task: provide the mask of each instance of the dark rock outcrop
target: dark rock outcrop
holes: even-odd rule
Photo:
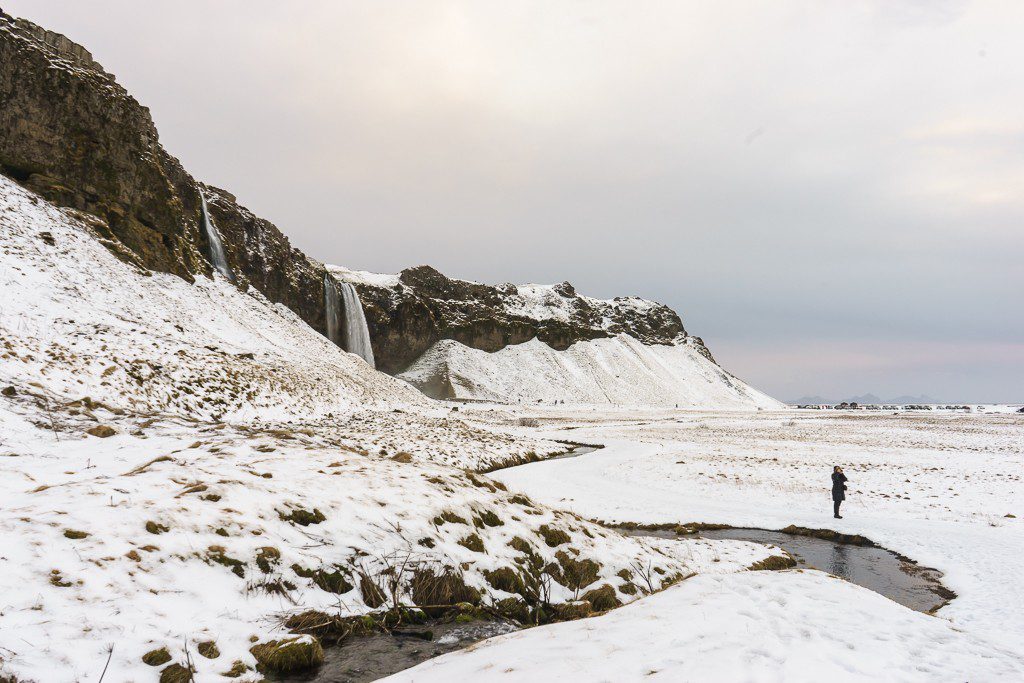
[[[0,12],[0,171],[57,205],[78,209],[115,255],[142,268],[190,278],[212,274],[208,243],[200,224],[202,191],[213,221],[220,234],[228,262],[242,288],[253,286],[272,301],[286,305],[321,334],[326,332],[323,297],[324,266],[293,248],[278,228],[242,207],[229,192],[197,182],[161,145],[148,109],[138,102],[80,46],[65,37]],[[578,342],[626,333],[648,344],[667,344],[686,334],[679,317],[668,307],[632,297],[603,301],[580,296],[569,283],[522,290],[511,284],[491,286],[448,278],[428,265],[403,270],[394,288],[354,281],[364,306],[379,370],[399,373],[440,339],[450,339],[490,352],[536,337],[558,350]]]
[[[633,297],[620,297],[606,302],[579,295],[568,281],[548,287],[525,288],[510,284],[493,286],[449,278],[430,266],[419,266],[401,271],[396,286],[383,286],[352,278],[364,307],[378,368],[389,373],[401,372],[440,339],[453,339],[470,347],[490,352],[537,337],[555,349],[563,350],[577,342],[623,334],[632,336],[647,344],[668,344],[686,334],[679,316],[667,306]]]
[[[243,287],[250,283],[271,300],[288,306],[317,330],[324,330],[322,286],[323,266],[291,247],[288,240],[274,225],[253,215],[226,192],[199,184],[161,145],[149,112],[92,59],[88,51],[63,36],[0,12],[0,171],[57,205],[74,208],[98,218],[91,223],[114,254],[143,268],[188,278],[211,273],[207,242],[200,227],[200,188],[206,189],[210,213],[221,234],[227,256]]]

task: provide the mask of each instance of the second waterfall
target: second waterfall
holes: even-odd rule
[[[339,283],[325,273],[324,279],[325,314],[327,337],[347,351],[363,358],[372,367],[376,367],[367,324],[360,299],[354,286],[345,282]]]

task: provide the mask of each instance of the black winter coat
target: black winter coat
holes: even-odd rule
[[[831,476],[832,478],[832,500],[839,501],[845,500],[845,494],[847,477],[844,473],[838,472],[833,472]]]

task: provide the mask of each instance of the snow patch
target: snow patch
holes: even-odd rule
[[[714,409],[783,409],[783,404],[745,384],[703,356],[695,345],[684,340],[673,345],[649,346],[627,335],[576,343],[566,350],[558,351],[536,339],[491,353],[473,349],[453,340],[441,340],[398,377],[427,390],[444,386],[449,398],[469,399],[526,404],[536,402],[626,406],[647,406]]]

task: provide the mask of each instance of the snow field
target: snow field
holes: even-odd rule
[[[784,408],[783,404],[748,386],[703,356],[696,347],[684,340],[673,345],[647,346],[626,334],[615,337],[575,343],[565,351],[558,351],[536,339],[491,353],[473,349],[453,340],[441,340],[398,376],[416,386],[431,386],[439,378],[450,385],[455,398],[522,404],[563,402],[568,404],[747,410]]]

